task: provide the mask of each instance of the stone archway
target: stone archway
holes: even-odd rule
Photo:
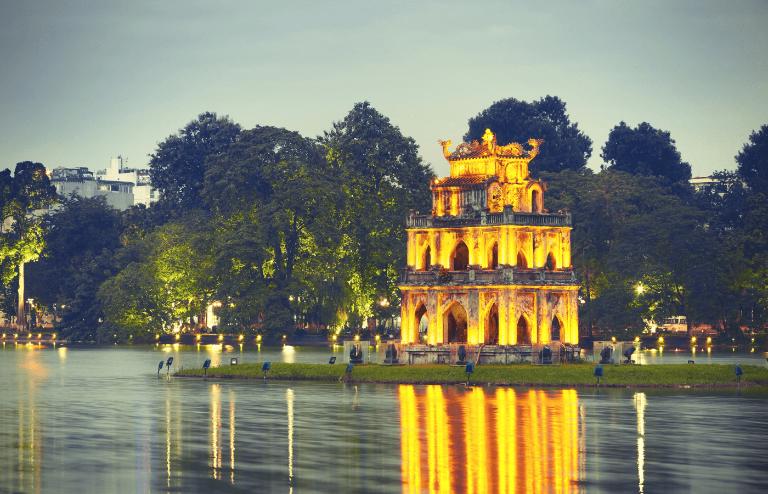
[[[492,345],[497,345],[499,341],[499,318],[498,307],[496,303],[494,303],[489,310],[486,320],[486,336],[485,343]]]
[[[559,317],[555,315],[552,320],[551,325],[551,341],[561,341],[562,331],[563,327]]]
[[[424,303],[422,302],[418,304],[418,305],[414,314],[414,322],[415,326],[413,334],[417,336],[416,341],[421,341],[427,333],[428,329],[428,322],[427,309]]]
[[[494,242],[489,252],[488,257],[488,269],[496,269],[498,266],[498,243]]]
[[[531,334],[530,327],[526,318],[522,314],[518,320],[517,327],[517,344],[531,344]]]
[[[469,250],[467,246],[464,241],[459,241],[454,250],[451,257],[451,269],[454,271],[463,271],[468,269],[469,263]]]
[[[467,313],[463,306],[458,302],[454,302],[445,312],[444,317],[444,325],[447,335],[446,341],[449,343],[467,343]]]
[[[556,260],[554,254],[550,252],[547,257],[545,268],[546,270],[553,271],[557,269],[557,265]]]
[[[427,246],[422,257],[422,269],[425,270],[429,270],[431,265],[431,247]]]

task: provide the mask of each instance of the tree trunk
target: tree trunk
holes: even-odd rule
[[[18,298],[17,305],[17,329],[20,333],[26,328],[25,305],[24,280],[24,263],[23,261],[19,263],[18,282],[18,290],[17,294]]]

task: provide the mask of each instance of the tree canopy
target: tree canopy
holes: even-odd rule
[[[641,123],[634,129],[622,121],[610,131],[608,140],[603,147],[601,156],[611,169],[640,175],[661,177],[669,183],[686,183],[691,177],[691,166],[686,162],[682,161],[681,157],[669,132],[657,129],[646,122]]]
[[[504,144],[511,142],[525,143],[531,138],[545,139],[539,155],[531,164],[531,172],[556,172],[564,170],[583,170],[592,152],[592,140],[578,128],[578,124],[571,121],[566,109],[566,103],[556,96],[546,96],[538,100],[530,102],[509,98],[494,102],[491,106],[469,119],[469,129],[463,139],[467,142],[480,139],[487,127],[496,134],[497,142]]]
[[[764,194],[768,197],[768,125],[763,125],[760,129],[751,133],[747,142],[735,158],[737,163],[737,173],[747,184],[754,192]]]
[[[150,158],[150,176],[153,186],[160,191],[162,202],[177,208],[197,208],[203,205],[200,195],[203,186],[206,159],[223,151],[236,140],[242,128],[227,117],[219,117],[216,113],[205,112],[189,123],[176,134],[171,135],[161,142]]]

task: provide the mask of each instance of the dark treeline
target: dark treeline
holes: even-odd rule
[[[40,164],[19,164],[14,175],[7,171],[0,175],[4,219],[1,249],[4,311],[13,314],[18,304],[19,265],[26,263],[26,294],[55,314],[61,335],[77,340],[146,340],[158,333],[205,324],[206,307],[214,303],[222,331],[256,332],[274,337],[297,328],[365,328],[369,319],[390,320],[399,314],[398,276],[405,263],[404,219],[410,209],[430,211],[432,169],[419,158],[417,144],[367,103],[360,103],[321,136],[311,139],[285,129],[266,126],[244,129],[225,117],[206,112],[160,143],[150,159],[151,179],[163,198],[151,208],[135,207],[120,214],[98,199],[60,198],[61,205],[51,214],[36,217],[27,213],[49,202],[50,186]],[[570,119],[562,100],[549,96],[533,102],[500,100],[470,119],[466,140],[478,139],[489,126],[503,143],[539,138],[546,140],[531,169],[549,183],[544,204],[551,210],[571,210],[574,218],[573,261],[582,285],[581,323],[584,331],[639,333],[649,322],[685,315],[690,325],[708,323],[733,336],[765,326],[768,311],[768,125],[753,133],[736,157],[736,170],[718,172],[719,184],[697,193],[690,187],[691,167],[681,157],[670,134],[644,122],[634,127],[619,122],[600,151],[604,164],[599,174],[585,168],[593,143]]]

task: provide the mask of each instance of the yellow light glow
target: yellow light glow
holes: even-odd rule
[[[335,342],[337,341],[337,335],[333,334],[335,335],[332,335],[332,341]]]
[[[616,343],[617,340],[615,336],[612,336],[611,338],[611,342],[614,343]]]
[[[13,334],[14,339],[17,339],[18,337],[18,333],[14,333],[14,336]]]
[[[178,334],[175,334],[175,339],[176,341],[180,340],[180,334],[176,333]]]
[[[712,338],[711,337],[707,337],[707,340],[706,341],[709,346],[712,342]]]
[[[197,342],[198,341],[201,341],[201,335],[199,334],[197,334],[195,338]]]
[[[697,340],[697,337],[696,336],[692,336],[691,339],[691,344],[696,344]]]
[[[53,333],[51,337],[54,341],[57,337],[57,334],[55,333]]]
[[[155,337],[156,340],[159,340],[160,338],[160,334],[156,334]]]
[[[260,334],[256,336],[256,340],[257,342],[261,342],[262,340],[262,335]]]
[[[240,334],[242,335],[239,335],[238,340],[239,341],[243,341],[244,339],[244,335]]]
[[[380,334],[379,336],[378,333],[375,337],[375,339],[377,342],[381,340]]]
[[[224,340],[224,335],[222,334],[221,333],[218,337],[218,341],[220,341],[220,342]]]
[[[360,341],[360,337],[359,335],[355,335],[354,340],[354,341],[358,342],[356,341]]]
[[[640,282],[638,282],[635,286],[635,291],[637,295],[641,295],[646,292],[644,291],[646,290],[644,285]]]
[[[660,344],[664,344],[664,340],[665,341],[663,336],[660,336],[658,339],[658,343]]]
[[[2,333],[2,339],[5,339],[6,337],[6,333]]]
[[[635,344],[636,343],[639,343],[640,341],[639,335],[638,337],[637,335],[634,339]]]
[[[37,334],[37,339],[41,339],[42,338],[42,334],[40,333]],[[754,342],[754,339],[753,340]]]

